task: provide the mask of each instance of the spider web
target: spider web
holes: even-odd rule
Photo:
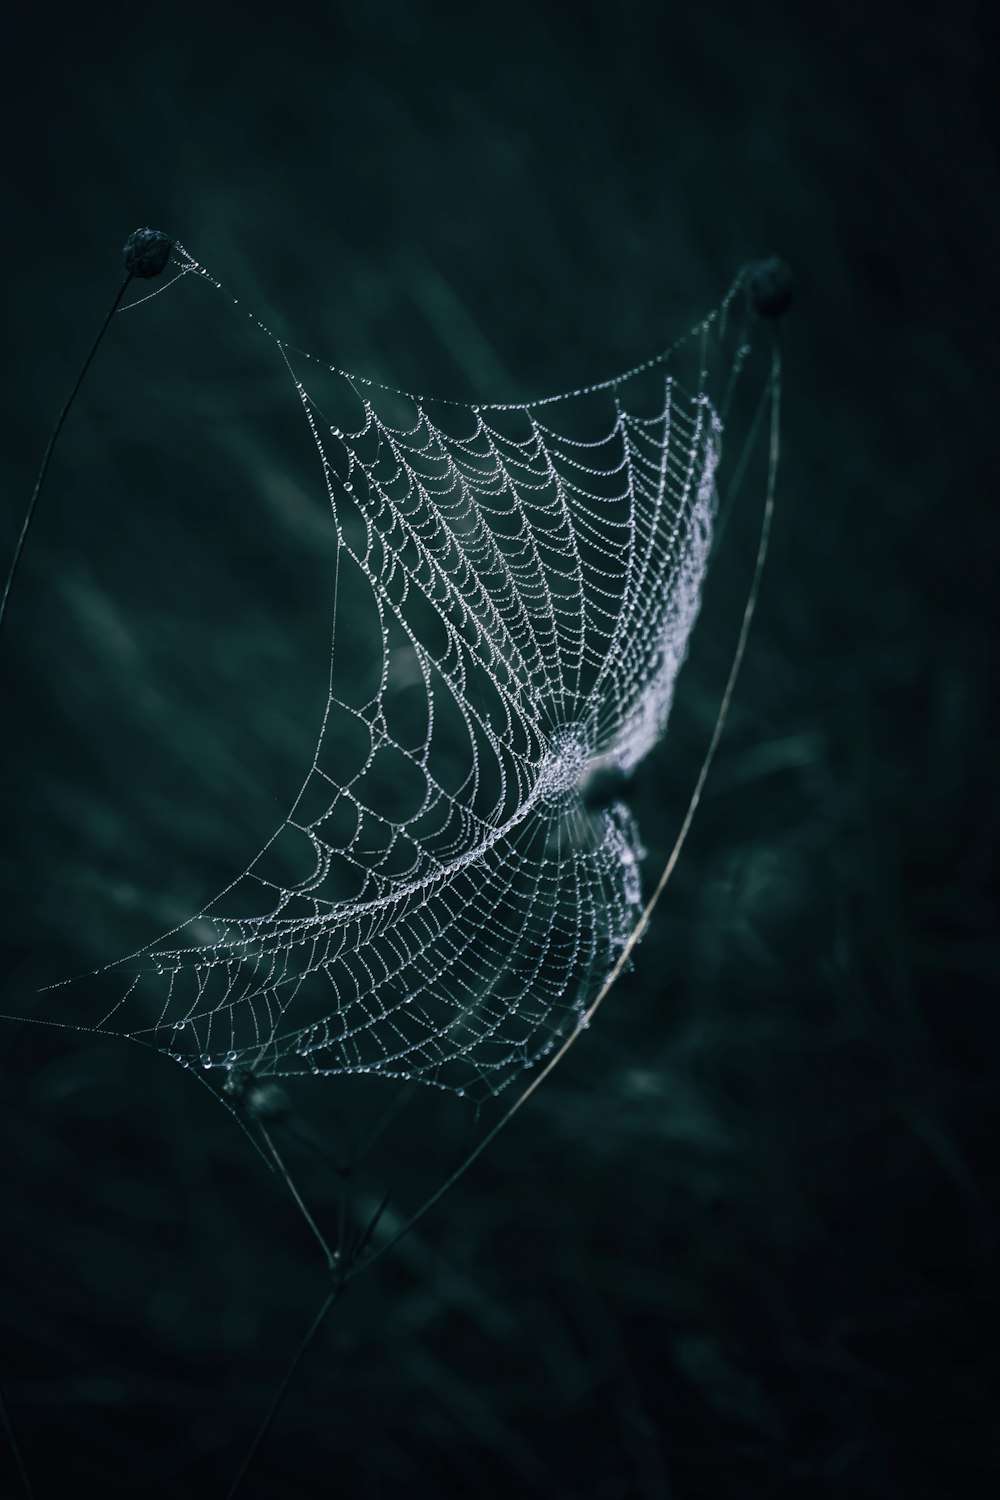
[[[157,1046],[188,1067],[249,1068],[255,1076],[365,1073],[423,1082],[479,1099],[495,1095],[575,1027],[626,943],[641,908],[639,833],[620,786],[662,734],[698,605],[712,536],[716,473],[729,394],[747,353],[746,326],[730,327],[739,279],[719,309],[671,349],[610,380],[531,403],[474,405],[423,398],[353,376],[282,341],[254,317],[288,366],[321,463],[338,543],[329,691],[312,763],[293,808],[258,857],[221,895],[172,933],[100,973],[122,974],[120,994],[99,1025]],[[222,286],[178,245],[179,274]]]

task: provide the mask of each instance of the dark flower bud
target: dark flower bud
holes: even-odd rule
[[[248,1092],[246,1098],[246,1108],[249,1114],[267,1124],[285,1124],[292,1117],[292,1106],[287,1094],[280,1086],[271,1082],[257,1083]]]
[[[150,279],[160,274],[168,264],[173,243],[170,237],[162,231],[148,228],[139,228],[129,236],[123,248],[123,253],[126,269],[132,276],[143,279]]]
[[[756,314],[762,318],[777,319],[785,313],[793,303],[793,285],[791,273],[787,265],[777,257],[771,257],[746,267],[745,284],[751,305]]]

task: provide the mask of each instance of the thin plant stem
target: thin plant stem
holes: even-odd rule
[[[0,1420],[6,1439],[14,1460],[15,1465],[26,1500],[35,1500],[35,1496],[10,1417],[3,1389],[0,1385]]]
[[[264,1122],[258,1118],[257,1125],[268,1150],[293,1199],[323,1251],[329,1269],[334,1275],[334,1282],[300,1342],[274,1394],[267,1410],[254,1435],[227,1495],[227,1500],[236,1495],[260,1445],[269,1431],[295,1373],[306,1352],[321,1328],[332,1306],[343,1290],[346,1281],[342,1273],[343,1257],[341,1251],[331,1251],[329,1244],[306,1205]],[[341,1228],[341,1244],[346,1230]]]
[[[331,1308],[343,1289],[344,1282],[339,1279],[328,1293],[302,1339],[281,1381],[276,1389],[268,1410],[256,1431],[239,1469],[227,1494],[226,1500],[233,1500],[261,1443],[269,1430],[290,1384],[306,1352],[322,1326]]]
[[[263,1121],[258,1119],[257,1123],[267,1147],[296,1204],[313,1234],[322,1248],[329,1269],[335,1270],[341,1259],[336,1252],[332,1251],[326,1239],[306,1205],[266,1126]]]
[[[719,546],[727,528],[753,449],[755,441],[768,406],[771,384],[770,380],[762,392],[742,451],[735,471],[729,481],[726,492],[719,506],[718,517],[714,529],[714,545]]]
[[[348,1252],[345,1239],[331,1264],[334,1274],[334,1282],[297,1348],[256,1431],[239,1470],[227,1495],[227,1500],[232,1500],[246,1473],[261,1443],[272,1425],[293,1377],[308,1349],[322,1327],[331,1308],[346,1286],[347,1278],[345,1273]],[[387,1192],[350,1254],[359,1254],[365,1249],[379,1222],[388,1202]],[[287,1179],[299,1205],[312,1225],[311,1220],[290,1179]]]
[[[33,491],[26,510],[7,576],[0,605],[0,630],[2,630],[11,592],[53,452],[62,427],[107,329],[132,279],[132,272],[128,272],[103,322],[93,345],[81,369],[75,384],[59,414],[47,445]]]
[[[722,737],[743,659],[759,593],[769,545],[774,508],[780,441],[781,362],[777,328],[773,334],[770,384],[771,396],[771,420],[765,498],[757,554],[733,660],[707,750],[681,826],[657,884],[610,973],[574,1030],[510,1107],[437,1190],[415,1212],[389,1239],[347,1272],[348,1280],[361,1273],[390,1249],[422,1219],[464,1175],[557,1066],[591,1020],[631,960],[632,954],[647,930],[654,911],[676,867],[698,807],[706,781]]]

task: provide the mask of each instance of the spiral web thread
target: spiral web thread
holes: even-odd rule
[[[282,341],[253,316],[288,365],[322,465],[338,543],[329,694],[312,764],[292,811],[248,870],[188,923],[103,973],[127,975],[126,986],[99,1026],[154,1044],[188,1067],[251,1069],[255,1076],[366,1073],[427,1083],[481,1100],[497,1093],[574,1028],[621,952],[640,912],[639,841],[634,818],[614,792],[662,734],[698,605],[710,545],[724,414],[748,345],[728,326],[739,279],[719,309],[671,349],[611,380],[527,404],[470,405],[426,399],[350,375]],[[175,248],[179,272],[221,287],[182,247]]]

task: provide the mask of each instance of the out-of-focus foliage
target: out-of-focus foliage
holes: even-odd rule
[[[631,364],[711,307],[745,258],[777,250],[796,270],[798,300],[785,329],[785,427],[778,516],[763,600],[726,740],[685,855],[636,965],[589,1033],[468,1178],[345,1298],[304,1365],[246,1487],[250,1495],[554,1494],[603,1500],[818,1494],[948,1500],[987,1492],[996,1464],[997,1225],[991,1173],[999,1070],[986,897],[995,721],[988,686],[996,514],[988,467],[997,168],[987,150],[986,41],[970,4],[937,21],[843,6],[816,32],[803,7],[517,6],[492,14],[386,0],[314,19],[206,12],[194,28],[170,12],[106,28],[89,15],[7,36],[7,93],[18,149],[8,173],[4,547],[10,546],[50,423],[116,287],[124,235],[146,221],[176,233],[284,336],[379,378],[455,396],[523,399]],[[2,643],[5,1009],[66,1019],[69,1000],[36,987],[120,956],[192,912],[251,858],[297,791],[324,697],[333,547],[313,448],[272,353],[184,286],[117,320],[66,429]],[[0,1097],[5,1163],[2,1382],[40,1496],[67,1474],[106,1496],[220,1495],[324,1289],[324,1267],[294,1207],[223,1109],[188,1075],[129,1045],[4,1024]],[[759,518],[759,474],[751,469],[714,569],[666,743],[643,769],[635,800],[653,881],[685,807],[728,669]],[[468,1124],[455,1101],[418,1097],[358,1173],[359,1212],[391,1181],[390,1224],[442,1178]],[[341,1155],[372,1096],[326,1085],[295,1097],[300,1132]],[[318,1153],[285,1140],[306,1197],[332,1231],[338,1179]]]

